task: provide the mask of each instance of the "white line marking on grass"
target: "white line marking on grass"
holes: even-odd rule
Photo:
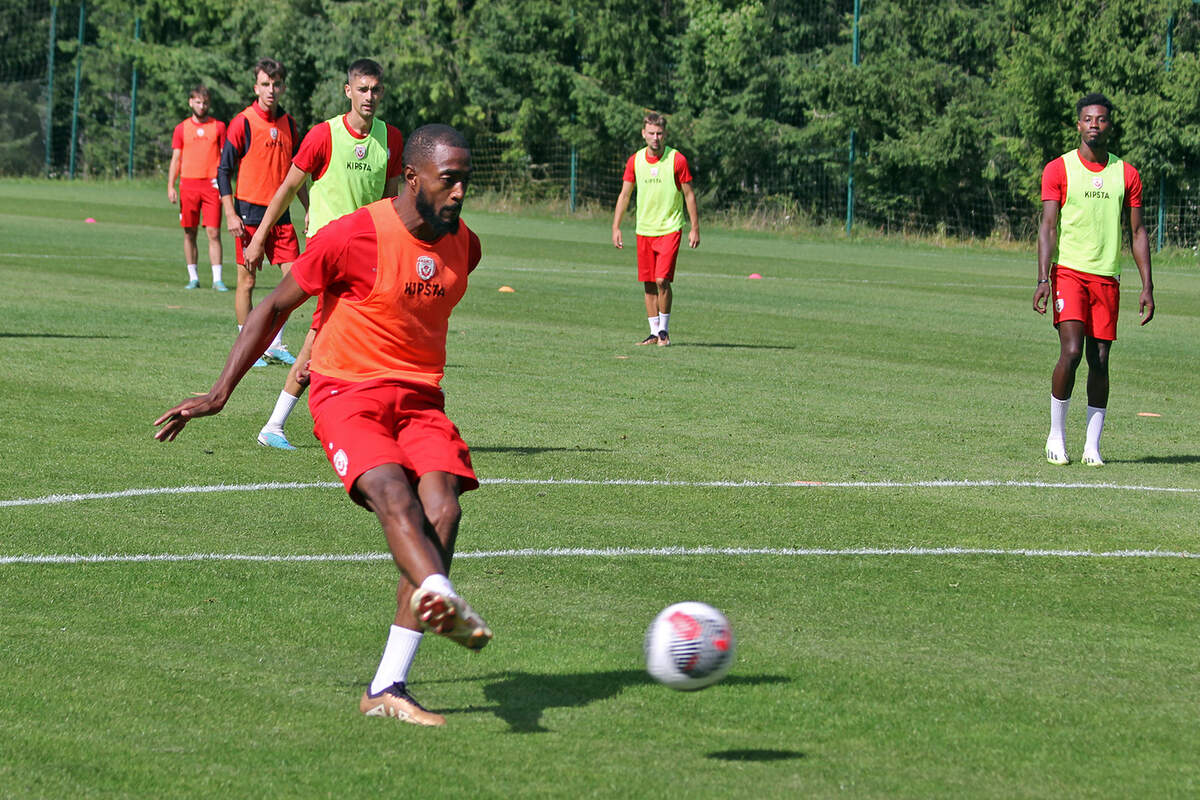
[[[859,482],[821,481],[767,482],[755,481],[678,481],[622,479],[557,479],[484,478],[479,481],[484,485],[511,486],[604,486],[694,488],[888,489],[937,488],[1026,488],[1049,489],[1097,489],[1142,492],[1200,494],[1200,488],[1100,483],[1056,483],[1033,481],[952,480],[922,481],[863,481]],[[40,497],[0,500],[0,508],[37,505],[52,505],[91,500],[115,499],[144,496],[275,490],[342,488],[339,482],[270,482],[249,484],[141,488],[95,493],[54,494]]]
[[[703,547],[619,548],[553,548],[463,552],[454,556],[459,559],[532,558],[589,558],[724,556],[824,557],[882,556],[980,556],[1107,559],[1118,558],[1161,558],[1200,559],[1200,553],[1148,550],[1118,550],[1110,551],[944,547],[877,548],[869,547],[836,549],[816,548],[729,548]],[[105,554],[89,555],[77,554],[0,556],[0,565],[60,565],[105,563],[206,562],[295,563],[348,563],[390,561],[392,555],[385,553],[263,555],[218,553],[195,553],[191,554]]]

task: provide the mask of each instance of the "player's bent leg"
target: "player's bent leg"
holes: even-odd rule
[[[363,715],[396,718],[409,723],[425,726],[443,726],[446,722],[445,717],[426,709],[409,694],[405,683],[396,683],[377,694],[371,694],[369,689],[365,691],[360,701],[360,710]]]
[[[238,326],[243,325],[253,306],[252,300],[256,279],[254,271],[246,268],[243,264],[237,264],[237,271],[238,278],[235,293],[235,312]]]

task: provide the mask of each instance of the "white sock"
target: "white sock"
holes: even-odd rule
[[[458,596],[456,591],[446,575],[436,573],[427,577],[422,583],[420,588],[430,590],[443,595],[449,595]]]
[[[648,318],[648,322],[650,330],[650,334],[653,336],[657,336],[659,332],[659,316],[657,315]]]
[[[198,264],[187,264],[186,267],[189,277],[189,279],[194,281],[198,280]]]
[[[237,326],[239,334],[240,334],[243,328],[243,326],[242,324],[238,324]]]
[[[214,283],[222,281],[222,264],[211,264],[212,274],[212,278]]]
[[[299,400],[299,396],[293,396],[283,389],[278,397],[272,413],[263,430],[283,434],[283,427],[290,414]]]
[[[669,326],[669,321],[670,313],[659,313],[659,332],[668,332]]]
[[[1065,423],[1069,407],[1070,398],[1061,400],[1051,395],[1051,424],[1048,439],[1048,446],[1055,445],[1065,450]]]
[[[1088,405],[1086,409],[1086,438],[1084,452],[1090,454],[1098,456],[1100,451],[1099,446],[1105,420],[1106,408],[1095,407]]]
[[[384,652],[369,690],[369,694],[376,695],[395,683],[404,683],[421,641],[423,633],[393,625],[390,628]]]
[[[285,326],[281,326],[279,330],[268,347],[268,350],[279,348],[283,346],[282,339],[282,334]]]

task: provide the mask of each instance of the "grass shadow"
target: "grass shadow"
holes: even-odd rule
[[[484,696],[495,705],[485,708],[473,707],[463,711],[491,711],[507,723],[511,733],[541,733],[551,731],[542,724],[542,715],[548,708],[581,707],[617,696],[628,687],[654,683],[648,674],[641,669],[567,674],[537,674],[522,672],[509,672],[485,678]],[[789,679],[779,676],[733,676],[725,679],[721,685],[748,685],[785,682]]]
[[[1116,464],[1117,463],[1140,464],[1175,464],[1179,465],[1200,463],[1200,455],[1176,455],[1174,456],[1145,456],[1141,458],[1127,459],[1105,459],[1106,463]]]
[[[710,759],[744,762],[762,762],[801,759],[806,757],[805,753],[798,751],[770,749],[736,749],[708,753],[706,757]]]
[[[671,347],[688,347],[711,348],[736,349],[754,349],[777,350],[795,350],[796,346],[772,345],[763,345],[739,343],[705,342],[682,342],[678,343],[673,343]]]
[[[130,338],[126,336],[68,334],[56,333],[44,333],[14,332],[0,331],[0,338],[26,338],[31,339],[44,338],[67,339],[115,339]]]
[[[522,455],[530,455],[551,452],[577,452],[581,453],[596,452],[611,452],[610,448],[555,447],[500,446],[489,447],[485,446],[471,446],[471,452],[478,452],[507,453]]]

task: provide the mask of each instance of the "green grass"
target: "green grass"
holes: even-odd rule
[[[1032,312],[1033,254],[1019,250],[815,238],[706,228],[700,250],[681,254],[670,348],[634,348],[646,330],[632,248],[613,250],[606,220],[467,210],[485,255],[451,324],[446,396],[485,486],[466,496],[455,581],[496,630],[496,642],[477,655],[429,636],[413,669],[413,692],[450,723],[435,731],[357,715],[357,698],[374,672],[390,617],[396,578],[375,521],[333,488],[158,494],[19,505],[12,500],[150,488],[334,481],[302,407],[288,425],[298,453],[262,449],[253,440],[283,382],[282,368],[251,371],[221,416],[192,423],[174,445],[152,440],[154,417],[215,378],[235,334],[231,295],[182,291],[181,235],[159,184],[0,182],[0,504],[0,695],[0,796],[463,797],[1194,797],[1200,790],[1199,558],[1023,555],[1016,551],[1198,553],[1200,405],[1194,376],[1200,330],[1200,271],[1183,255],[1156,266],[1158,318],[1136,326],[1137,272],[1128,267],[1102,470],[1050,467],[1041,458],[1056,340],[1048,321]],[[641,635],[659,608],[682,599],[707,600],[727,613],[739,638],[736,665],[722,684],[695,694],[672,693],[642,672]],[[367,555],[365,560],[36,563],[11,557],[75,555]],[[637,555],[660,547],[771,549],[775,554]],[[1082,372],[1068,438],[1078,457],[1084,406]],[[940,555],[846,553],[856,548],[943,548]],[[285,338],[297,350],[305,325],[295,321]],[[548,555],[554,547],[606,552]]]

